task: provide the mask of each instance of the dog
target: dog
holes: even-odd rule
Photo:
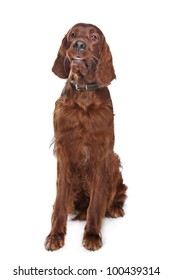
[[[94,251],[102,247],[101,227],[103,217],[115,218],[124,216],[123,206],[126,198],[126,194],[127,186],[123,183],[120,160],[118,155],[113,151],[114,147],[114,118],[112,102],[108,86],[116,77],[112,61],[112,57],[110,49],[102,32],[99,28],[92,24],[78,23],[70,29],[63,39],[56,59],[53,66],[52,71],[59,77],[67,80],[64,88],[59,99],[56,101],[54,113],[54,149],[57,159],[57,193],[55,201],[51,220],[52,224],[51,230],[45,241],[45,246],[47,250],[55,250],[61,248],[65,242],[66,226],[68,213],[75,213],[73,220],[86,220],[83,238],[83,245],[86,249]]]

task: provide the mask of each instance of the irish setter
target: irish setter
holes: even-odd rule
[[[113,152],[114,144],[114,119],[112,103],[108,87],[112,80],[116,77],[113,66],[111,52],[103,34],[100,29],[91,24],[80,23],[73,26],[64,37],[53,66],[52,70],[58,77],[67,79],[65,86],[60,97],[56,103],[54,113],[54,150],[57,157],[57,194],[53,209],[51,230],[45,241],[45,246],[47,250],[55,250],[61,248],[64,244],[67,217],[68,213],[75,213],[76,215],[73,220],[86,220],[86,224],[83,239],[83,246],[89,250],[97,250],[102,246],[101,227],[103,216],[116,218],[124,215],[123,205],[126,198],[126,186],[123,182],[121,171],[121,166],[119,158],[117,154]]]

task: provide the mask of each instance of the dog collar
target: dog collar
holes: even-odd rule
[[[72,79],[71,83],[75,88],[76,90],[81,91],[90,91],[98,89],[100,87],[96,84],[88,84],[81,86],[73,80]]]

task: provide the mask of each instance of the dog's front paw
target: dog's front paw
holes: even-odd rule
[[[45,248],[50,251],[53,251],[61,248],[62,247],[63,247],[65,239],[65,234],[63,233],[52,233],[52,234],[50,233],[47,237],[45,243]]]
[[[86,232],[84,234],[83,241],[82,243],[85,248],[91,251],[94,251],[100,249],[102,246],[102,241],[101,234]]]

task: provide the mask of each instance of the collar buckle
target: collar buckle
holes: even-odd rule
[[[80,89],[80,87],[77,83],[73,82],[73,84],[75,87],[75,89],[79,91]]]

